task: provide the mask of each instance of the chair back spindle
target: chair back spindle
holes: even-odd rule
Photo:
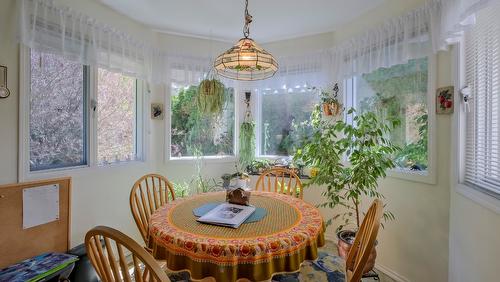
[[[166,282],[170,281],[168,277],[154,258],[135,241],[121,232],[112,228],[104,226],[97,226],[86,233],[85,244],[88,256],[100,279],[104,282],[115,282],[122,281],[129,282],[133,281],[146,282]]]
[[[130,205],[133,217],[135,222],[147,247],[149,243],[149,221],[152,214],[160,207],[171,201],[175,200],[175,196],[172,184],[162,175],[154,174],[149,174],[142,177],[135,182],[130,193]]]
[[[285,194],[302,199],[303,197],[303,190],[301,181],[299,177],[296,173],[289,169],[283,168],[273,168],[266,171],[260,175],[257,181],[255,188],[256,191],[263,191],[280,193]]]

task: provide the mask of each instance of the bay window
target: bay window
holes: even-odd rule
[[[306,85],[298,85],[292,88],[287,88],[278,90],[269,88],[260,90],[258,100],[258,107],[259,111],[258,116],[257,134],[258,156],[292,156],[299,147],[303,146],[302,142],[313,130],[306,123],[309,119],[314,107],[319,101],[319,97],[316,92]]]
[[[106,164],[142,159],[142,104],[142,92],[139,81],[134,78],[95,67],[85,65],[62,56],[25,48],[22,55],[23,77],[21,106],[24,110],[20,111],[21,129],[21,140],[25,140],[20,151],[20,168],[23,175],[32,172]]]
[[[206,115],[199,112],[196,100],[198,93],[198,85],[179,86],[174,82],[171,88],[170,103],[171,110],[170,127],[170,158],[173,159],[199,157],[216,157],[233,156],[235,153],[234,149],[235,137],[235,89],[230,87],[225,89],[225,102],[221,115]]]
[[[137,135],[138,123],[141,119],[137,115],[138,102],[137,95],[137,80],[131,77],[101,69],[98,70],[97,93],[97,159],[99,164],[107,164],[115,162],[129,161],[134,160],[138,157],[138,145],[140,136]]]
[[[88,161],[87,156],[88,145],[87,138],[87,119],[86,108],[88,93],[86,82],[88,78],[88,67],[82,65],[59,56],[32,51],[30,55],[30,78],[29,115],[29,171],[36,171],[57,168],[86,165]]]
[[[401,123],[399,127],[392,131],[389,137],[393,143],[400,146],[401,150],[395,154],[394,159],[400,171],[425,174],[429,166],[429,127],[430,121],[429,116],[434,114],[429,112],[429,79],[430,75],[428,58],[421,58],[408,61],[408,63],[385,68],[380,68],[372,72],[356,76],[346,81],[345,90],[346,95],[345,100],[347,107],[354,107],[360,113],[370,111],[374,112],[381,118],[397,119]]]

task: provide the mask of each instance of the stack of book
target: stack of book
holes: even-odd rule
[[[222,226],[234,228],[237,228],[256,211],[254,206],[249,206],[239,205],[227,203],[223,203],[214,208],[204,215],[197,219],[197,221],[204,223]]]

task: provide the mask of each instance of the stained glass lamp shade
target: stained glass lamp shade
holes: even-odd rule
[[[219,56],[215,61],[214,66],[218,73],[220,75],[228,78],[247,81],[260,80],[272,77],[278,69],[278,64],[274,57],[258,45],[250,38],[242,38],[231,48]]]

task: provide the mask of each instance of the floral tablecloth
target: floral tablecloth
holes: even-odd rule
[[[314,260],[317,256],[317,248],[324,245],[324,236],[325,226],[321,215],[318,209],[302,200],[285,195],[274,193],[252,191],[250,203],[255,206],[265,208],[268,213],[265,218],[257,222],[243,224],[237,229],[204,224],[197,222],[192,210],[206,203],[224,201],[226,195],[222,192],[202,194],[172,202],[159,209],[152,215],[150,223],[151,247],[156,259],[166,259],[168,268],[173,271],[188,270],[193,279],[201,279],[207,277],[213,277],[218,281],[235,281],[241,278],[245,278],[254,281],[261,281],[269,279],[277,273],[298,271],[302,262],[306,260]]]

